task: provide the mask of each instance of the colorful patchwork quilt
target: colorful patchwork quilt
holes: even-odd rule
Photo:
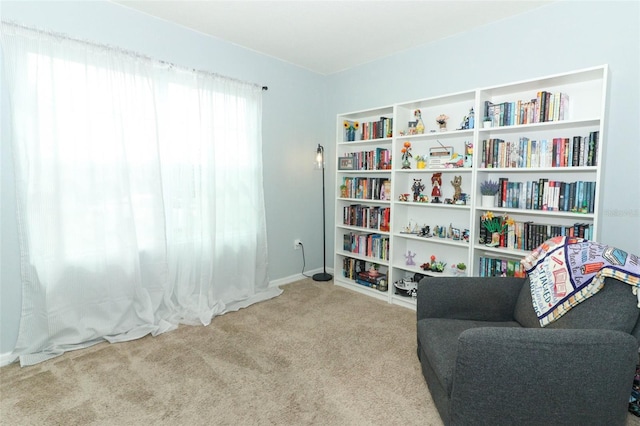
[[[619,249],[580,238],[568,237],[555,237],[548,240],[525,257],[521,262],[529,276],[534,309],[542,327],[559,318],[575,306],[595,294],[603,287],[605,278],[610,277],[631,284],[633,293],[638,297],[638,305],[640,309],[640,259],[636,256]]]

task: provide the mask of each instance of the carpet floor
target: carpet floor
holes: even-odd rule
[[[283,295],[238,311],[214,318],[209,326],[182,326],[172,332],[118,344],[101,343],[90,348],[71,352],[34,366],[22,368],[16,363],[0,369],[0,423],[4,425],[115,425],[128,424],[219,425],[442,425],[421,373],[416,354],[415,312],[374,299],[333,285],[306,280],[282,286]]]

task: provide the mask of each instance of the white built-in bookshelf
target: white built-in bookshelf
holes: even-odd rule
[[[604,65],[567,73],[337,115],[336,141],[335,283],[386,301],[415,308],[415,299],[396,293],[394,283],[418,274],[436,276],[478,275],[521,275],[520,259],[547,238],[556,235],[572,235],[599,240],[601,168],[605,146],[604,123],[608,67]],[[508,215],[509,221],[497,245],[488,245],[492,236],[482,224],[489,212],[498,219]],[[487,180],[498,182],[501,189],[492,206],[483,205],[479,184]],[[424,269],[426,263],[433,264],[432,257],[446,265],[442,273]],[[403,168],[403,148],[410,146],[409,168]],[[445,131],[435,119],[442,115],[448,116]],[[373,265],[378,271],[378,277],[366,275]],[[464,272],[451,267],[461,263],[467,265]],[[432,188],[433,181],[441,182],[439,193]],[[418,165],[417,156],[423,157],[426,163]],[[453,184],[460,181],[458,197]],[[423,121],[416,125],[416,110]],[[434,194],[441,202],[436,204]]]

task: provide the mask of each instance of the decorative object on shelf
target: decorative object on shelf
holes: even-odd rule
[[[445,168],[459,168],[463,167],[464,163],[464,158],[460,155],[456,153],[454,153],[451,157],[451,159],[445,164]]]
[[[412,158],[411,149],[411,143],[407,141],[405,141],[403,147],[401,150],[402,156],[402,169],[411,169],[411,167],[409,159]]]
[[[370,277],[376,277],[380,275],[379,270],[379,265],[375,263],[372,263],[370,268],[368,272]]]
[[[465,150],[463,167],[466,168],[471,168],[473,163],[473,143],[471,142],[465,141]]]
[[[420,230],[420,228],[417,223],[412,226],[411,223],[411,221],[409,221],[408,225],[399,232],[402,234],[419,234]]]
[[[419,169],[425,169],[426,167],[426,156],[422,156],[418,155],[415,157],[416,161],[416,168]]]
[[[461,232],[459,228],[452,228],[451,232],[451,236],[453,240],[457,241],[461,240]]]
[[[466,270],[467,268],[465,263],[460,262],[460,263],[453,265],[452,266],[453,273],[458,276],[465,276],[466,274]]]
[[[322,145],[318,144],[316,155],[316,165],[322,172],[322,209],[323,225],[322,229],[323,233],[323,272],[314,274],[311,278],[315,281],[328,281],[332,279],[332,275],[326,272],[326,224],[325,191],[325,172],[324,149]]]
[[[464,229],[462,232],[462,241],[468,243],[470,238],[470,233],[469,229]]]
[[[480,183],[480,190],[482,197],[482,207],[489,208],[494,207],[495,203],[495,195],[498,193],[500,185],[497,181],[490,180],[486,180]]]
[[[416,127],[416,134],[423,134],[425,130],[425,126],[421,116],[421,110],[417,108],[414,112],[414,118],[415,116],[417,122]]]
[[[474,116],[475,116],[473,107],[469,110],[469,114],[464,117],[459,129],[456,130],[462,130],[473,129],[474,127]]]
[[[490,117],[486,116],[485,116],[483,120],[483,128],[491,128],[492,126],[492,120]]]
[[[426,195],[422,194],[420,194],[419,197],[418,201],[422,203],[427,203],[428,201],[428,197]]]
[[[442,184],[442,173],[438,172],[437,173],[433,173],[431,180],[432,186],[432,190],[431,195],[432,199],[431,203],[441,203],[440,199],[441,195],[441,191],[440,188]]]
[[[408,124],[408,129],[407,134],[410,135],[415,135],[416,133],[416,127],[418,123],[417,121],[409,121]],[[400,135],[403,136],[403,134]]]
[[[513,225],[516,222],[511,218],[510,218],[505,214],[499,217],[494,216],[493,212],[488,211],[483,215],[481,217],[481,225],[485,227],[491,234],[491,241],[484,245],[491,247],[497,247],[500,243],[500,236],[502,235],[509,225]]]
[[[426,225],[421,228],[419,234],[418,232],[418,236],[423,237],[429,238],[432,237],[430,230],[430,226]]]
[[[462,199],[462,192],[461,188],[462,180],[462,176],[454,176],[454,178],[452,182],[451,180],[451,184],[454,188],[454,194],[453,199],[456,203],[456,205],[458,201]]]
[[[446,265],[447,264],[440,261],[436,261],[436,257],[437,256],[433,255],[430,258],[431,262],[429,263],[425,263],[420,266],[424,271],[438,272],[440,273],[444,271]]]
[[[415,202],[419,201],[419,199],[421,192],[425,189],[425,185],[422,183],[422,179],[415,179],[414,177],[413,181],[414,181],[412,185],[413,197],[413,201]]]
[[[339,157],[338,162],[338,170],[355,170],[355,164],[354,157]]]
[[[384,180],[381,189],[380,196],[380,200],[390,200],[391,198],[391,182],[388,180]]]
[[[450,162],[454,154],[454,149],[450,146],[444,146],[438,139],[437,141],[440,146],[429,148],[428,168],[445,168],[448,162]]]
[[[439,131],[442,132],[447,131],[447,125],[446,120],[450,119],[449,118],[448,116],[444,114],[441,114],[435,119],[439,126]]]
[[[344,126],[346,133],[346,140],[349,141],[355,141],[356,133],[359,127],[359,122],[357,121],[344,120]]]
[[[404,202],[409,201],[409,195],[411,194],[406,193],[404,194],[400,194],[398,198],[399,201]]]
[[[417,282],[411,277],[406,277],[401,280],[394,282],[394,286],[396,289],[396,294],[398,294],[407,297],[416,297],[417,293]]]
[[[340,188],[340,197],[343,198],[348,198],[348,194],[347,187],[346,185],[341,185]]]
[[[416,255],[416,253],[411,254],[413,253],[410,251],[409,250],[405,256],[407,266],[414,266],[415,264],[414,260],[413,260]]]

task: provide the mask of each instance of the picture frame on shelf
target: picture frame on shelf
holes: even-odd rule
[[[352,157],[339,157],[338,160],[338,170],[355,170],[355,165],[354,158]]]

